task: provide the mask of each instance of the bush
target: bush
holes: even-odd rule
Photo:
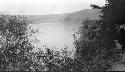
[[[80,27],[79,31],[80,37],[79,39],[75,41],[76,49],[76,54],[78,58],[81,62],[84,62],[86,66],[83,66],[87,69],[85,70],[92,71],[104,71],[110,68],[114,62],[118,61],[118,60],[120,56],[121,55],[117,52],[120,50],[118,50],[114,41],[108,39],[102,35],[101,36],[100,30],[101,26],[100,28],[101,25],[98,23],[97,22],[99,21],[94,20],[96,21],[92,21],[88,19],[86,19],[84,23],[83,21],[83,25]]]
[[[32,53],[32,49],[34,48],[29,41],[27,33],[27,28],[29,24],[28,18],[20,16],[14,16],[1,14],[0,17],[0,44],[1,44],[0,47],[0,60],[1,62],[0,67],[0,71],[27,71],[31,70],[32,60],[31,61],[30,57]]]

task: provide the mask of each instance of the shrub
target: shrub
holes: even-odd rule
[[[100,31],[100,27],[101,25],[95,21],[92,21],[88,19],[86,19],[84,23],[83,21],[83,25],[80,27],[79,31],[80,37],[79,39],[75,41],[76,49],[76,53],[77,57],[80,61],[85,63],[86,66],[83,66],[87,69],[85,70],[92,71],[104,71],[110,68],[114,62],[118,61],[118,60],[120,56],[121,55],[117,52],[120,50],[118,50],[114,41],[108,39],[102,35],[101,35]]]
[[[32,60],[30,58],[32,53],[32,49],[34,48],[29,41],[27,33],[27,28],[29,24],[28,18],[21,16],[17,15],[19,16],[14,16],[1,14],[0,17],[0,38],[1,36],[0,41],[1,45],[0,46],[0,60],[1,62],[0,67],[0,71],[28,71],[32,69],[30,68],[32,65]]]

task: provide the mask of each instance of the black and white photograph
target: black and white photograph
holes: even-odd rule
[[[13,71],[21,72],[25,71],[34,72],[36,71],[41,72],[73,72],[96,71],[125,71],[125,0],[0,0],[0,72],[10,71],[15,72]]]

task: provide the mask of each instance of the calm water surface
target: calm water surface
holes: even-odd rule
[[[38,29],[38,33],[35,34],[36,38],[41,42],[33,44],[37,47],[43,47],[45,45],[48,47],[54,48],[55,47],[59,49],[61,49],[65,48],[65,45],[67,45],[69,49],[72,49],[74,47],[73,44],[74,38],[73,37],[74,31],[73,30],[74,26],[70,25],[68,25],[60,23],[43,23],[39,24],[31,24],[31,27],[35,29]]]

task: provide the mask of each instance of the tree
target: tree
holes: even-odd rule
[[[111,40],[111,39],[114,40],[118,40],[118,41],[122,46],[122,48],[125,48],[125,39],[121,38],[125,35],[122,34],[120,34],[125,32],[125,30],[121,31],[121,28],[119,28],[125,24],[125,19],[124,21],[125,17],[124,15],[125,11],[124,9],[125,7],[125,1],[123,0],[106,0],[107,2],[107,4],[103,7],[102,12],[104,15],[102,15],[102,21],[101,19],[102,23],[102,32],[103,30],[102,34],[106,36],[104,37],[106,37]]]
[[[123,33],[125,33],[125,29],[124,31],[125,25],[124,27],[125,20],[124,22],[125,17],[124,15],[125,9],[124,11],[125,5],[125,1],[123,0],[106,0],[107,3],[102,7],[97,6],[99,5],[92,5],[90,6],[94,8],[92,9],[98,8],[96,9],[101,9],[101,13],[104,14],[100,16],[100,20],[99,20],[94,23],[91,22],[88,20],[83,23],[83,25],[80,30],[81,37],[77,40],[75,41],[76,49],[77,56],[78,56],[80,60],[85,61],[90,69],[87,70],[104,70],[104,71],[110,68],[114,62],[120,61],[119,60],[119,59],[122,53],[121,49],[117,48],[116,45],[115,40],[119,40],[118,41],[122,46],[122,48],[125,48],[125,40],[123,38]],[[92,25],[90,24],[92,23]]]
[[[29,41],[27,33],[27,29],[29,24],[29,22],[28,18],[21,16],[14,16],[1,14],[0,17],[0,38],[1,36],[0,43],[0,63],[1,61],[0,67],[0,71],[30,71],[31,69],[31,67],[33,63],[32,58],[31,60],[32,55],[32,51],[34,47],[33,47]]]
[[[110,67],[111,69],[112,64],[117,61],[118,61],[119,57],[120,57],[118,51],[117,46],[116,48],[115,42],[105,37],[100,33],[101,27],[101,26],[100,22],[95,20],[96,21],[92,21],[88,19],[86,19],[83,23],[79,30],[80,37],[79,39],[75,41],[76,49],[76,54],[78,58],[80,61],[85,63],[85,67],[84,65],[82,69],[86,69],[88,71],[104,71],[109,69]]]
[[[107,4],[106,2],[105,6],[101,7],[103,9],[101,11],[103,15],[102,14],[100,22],[101,24],[101,28],[102,28],[100,32],[101,34],[102,32],[102,36],[103,35],[107,38],[113,41],[114,40],[118,40],[118,41],[122,46],[123,50],[125,47],[125,39],[123,39],[124,35],[123,34],[125,31],[124,27],[125,29],[124,23],[125,25],[125,15],[124,17],[125,9],[124,11],[125,5],[125,1],[123,0],[106,0]],[[96,5],[90,5],[94,7],[92,8],[96,8],[98,9],[100,8]],[[122,29],[121,26],[124,26]]]
[[[97,5],[91,4],[90,7],[92,7],[94,9],[101,9],[103,8]]]

